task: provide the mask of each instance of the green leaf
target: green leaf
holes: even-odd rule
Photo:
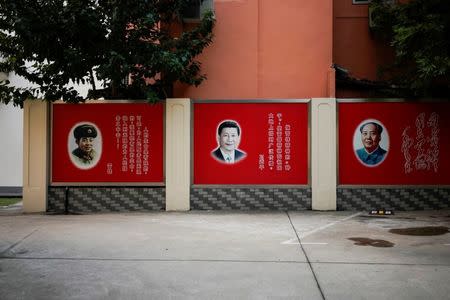
[[[34,87],[29,89],[11,86],[10,83],[1,85],[0,101],[5,103],[13,101],[19,105],[27,98],[43,98],[49,101],[60,99],[69,102],[85,101],[71,86],[74,83],[92,83],[91,96],[153,99],[166,97],[173,84],[177,81],[198,85],[205,77],[196,66],[195,59],[212,41],[215,19],[212,13],[206,14],[198,25],[183,32],[178,36],[172,33],[171,28],[180,22],[181,9],[189,4],[189,0],[56,0],[49,1],[21,0],[9,1],[0,0],[0,55],[5,59],[0,64],[0,71],[11,71],[29,81]],[[95,77],[103,82],[104,90],[94,87]],[[125,79],[130,76],[134,79],[131,84]]]

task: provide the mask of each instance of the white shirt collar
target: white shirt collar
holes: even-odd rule
[[[233,152],[230,154],[228,154],[223,151],[222,151],[221,147],[220,150],[225,161],[227,161],[227,157],[230,157],[230,163],[234,163],[235,161],[235,151],[231,151]]]

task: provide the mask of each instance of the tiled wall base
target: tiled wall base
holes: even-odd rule
[[[301,189],[299,188],[192,188],[190,197],[191,205],[191,209],[196,210],[311,210],[311,188],[305,188]]]
[[[70,187],[68,192],[69,206],[69,212],[120,212],[143,211],[157,211],[165,209],[165,188],[160,187],[156,188],[142,187]],[[65,200],[65,187],[49,187],[48,194],[48,212],[63,212]]]
[[[337,210],[362,210],[385,209],[389,209],[405,211],[412,210],[425,210],[446,209],[450,209],[450,189],[436,188],[337,188]]]
[[[286,188],[191,188],[191,210],[311,210],[311,188]],[[375,209],[414,210],[450,209],[450,189],[446,188],[337,188],[337,210],[371,210]],[[69,211],[82,213],[97,212],[159,211],[165,209],[165,188],[135,187],[69,187]],[[48,212],[63,212],[65,200],[65,187],[49,187],[48,196]]]

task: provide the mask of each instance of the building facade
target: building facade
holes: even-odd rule
[[[202,68],[208,78],[200,87],[174,86],[174,98],[155,106],[124,101],[90,103],[74,107],[68,104],[27,103],[24,110],[24,206],[26,211],[110,211],[214,209],[303,210],[437,209],[449,207],[450,166],[444,155],[450,143],[443,133],[449,127],[448,100],[418,103],[402,99],[368,99],[368,89],[348,82],[376,81],[377,66],[392,59],[392,51],[373,37],[369,28],[368,5],[349,0],[302,1],[290,0],[277,1],[263,0],[230,1],[216,0],[213,5],[217,21],[214,42],[201,56]],[[75,132],[79,126],[90,126],[96,134],[91,136],[98,160],[89,162],[89,166],[77,165],[71,155],[81,144]],[[233,163],[226,163],[227,150],[232,149],[229,159]]]

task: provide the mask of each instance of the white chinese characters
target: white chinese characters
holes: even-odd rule
[[[407,126],[403,131],[402,136],[402,145],[401,150],[404,156],[404,172],[407,174],[421,170],[438,172],[439,164],[439,116],[436,112],[432,112],[427,121],[425,113],[420,113],[415,119],[416,134],[414,139],[411,135],[411,126]],[[415,158],[413,160],[413,154],[415,154]]]

